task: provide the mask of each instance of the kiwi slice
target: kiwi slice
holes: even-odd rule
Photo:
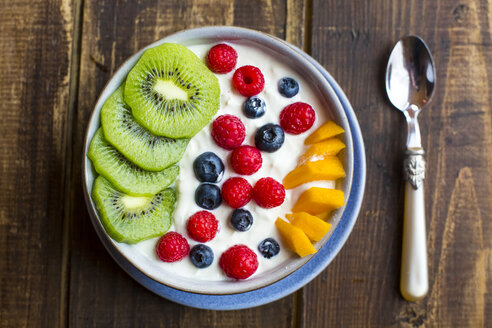
[[[218,79],[194,53],[182,45],[170,43],[166,43],[159,46],[146,50],[135,66],[128,74],[124,91],[124,100],[129,105],[136,120],[154,134],[174,138],[185,138],[192,137],[204,127],[218,111],[220,104],[220,90]]]
[[[98,176],[94,183],[92,191],[92,196],[99,214],[100,219],[106,231],[115,241],[132,244],[137,242],[164,234],[171,226],[173,213],[176,200],[176,191],[172,188],[168,188],[150,197],[134,197],[121,192],[114,188],[109,181],[102,176]]]
[[[163,170],[154,172],[144,170],[132,163],[128,160],[105,140],[101,127],[95,134],[91,142],[89,149],[88,156],[92,161],[96,171],[110,181],[117,189],[130,195],[139,196],[151,196],[162,190],[174,182],[179,173],[179,167],[174,165]]]
[[[124,101],[123,96],[124,85],[122,85],[108,98],[101,110],[101,123],[106,140],[111,144],[128,159],[143,169],[153,171],[160,171],[177,162],[182,158],[190,139],[186,138],[180,139],[175,139],[154,135],[136,122],[132,115],[131,110]]]

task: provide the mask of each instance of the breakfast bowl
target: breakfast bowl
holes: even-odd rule
[[[141,50],[127,60],[115,73],[101,93],[89,121],[84,145],[83,168],[83,182],[85,198],[92,222],[99,237],[116,262],[137,281],[152,291],[172,301],[194,307],[210,309],[237,309],[261,305],[282,297],[302,287],[323,270],[340,250],[348,237],[357,218],[363,195],[365,180],[365,157],[363,143],[357,120],[350,105],[343,92],[333,79],[317,62],[297,48],[273,36],[242,28],[218,26],[187,30],[166,37]],[[100,126],[100,112],[105,102],[122,84],[145,50],[166,43],[178,43],[194,51],[202,60],[212,45],[225,42],[238,49],[238,67],[247,64],[258,66],[265,74],[265,98],[272,103],[285,101],[266,92],[276,87],[276,80],[287,74],[295,77],[306,90],[304,94],[311,100],[319,116],[333,121],[345,130],[340,137],[346,148],[338,155],[345,170],[345,177],[332,183],[332,187],[342,190],[345,196],[345,204],[331,213],[328,219],[331,225],[329,232],[314,245],[317,253],[302,257],[283,249],[272,262],[261,258],[258,272],[247,279],[241,280],[230,279],[223,275],[215,264],[215,270],[193,270],[189,261],[173,265],[160,262],[155,253],[156,237],[134,244],[127,244],[116,241],[108,235],[103,225],[91,193],[97,173],[87,155],[92,138]],[[189,214],[197,210],[192,201],[196,183],[192,181],[192,163],[194,154],[210,150],[211,144],[203,141],[210,133],[210,123],[191,142],[183,158],[180,176],[177,181],[179,193],[172,230],[182,229]],[[283,175],[282,161],[293,161],[287,157],[294,157],[300,142],[286,142],[284,154],[273,156],[270,162],[264,158],[264,166],[269,168],[269,173]],[[226,114],[228,109],[238,105],[236,100],[239,96],[230,91],[232,83],[219,76],[221,91],[221,108],[217,115]],[[278,211],[269,212],[258,210],[266,219],[256,220],[264,225],[255,231],[267,231],[279,239],[275,231],[275,219],[280,215]],[[232,246],[242,233],[230,233],[220,245],[220,240],[211,245],[217,249]],[[230,212],[223,204],[215,215],[222,217],[220,234],[227,229],[225,221]],[[258,242],[253,228],[250,234],[254,243]],[[246,125],[246,130],[253,129],[254,125]],[[228,156],[216,149],[219,155]],[[264,120],[273,119],[266,115]],[[324,122],[316,122],[318,127]]]

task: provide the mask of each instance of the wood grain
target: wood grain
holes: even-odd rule
[[[309,23],[312,18],[307,16],[311,14],[309,4],[311,3],[306,1],[292,0],[286,0],[286,11],[285,34],[285,40],[290,43],[308,52],[307,45],[305,41],[306,37],[306,34],[310,27]]]
[[[0,123],[0,305],[0,326],[24,327],[30,325],[56,326],[61,323],[59,315],[63,297],[61,282],[63,278],[62,250],[63,246],[63,191],[65,187],[64,173],[69,163],[66,156],[67,120],[73,18],[70,1],[0,1],[0,109],[2,116]]]
[[[491,158],[490,70],[485,64],[492,55],[490,44],[490,2],[460,1],[422,2],[386,1],[355,4],[336,1],[314,1],[312,47],[314,57],[320,60],[341,84],[355,108],[365,138],[368,164],[368,190],[358,222],[348,242],[341,253],[325,272],[305,289],[305,314],[304,327],[418,326],[479,327],[490,321],[491,296],[485,292],[490,284],[491,245],[488,236],[492,232],[491,215]],[[421,112],[421,126],[428,165],[426,185],[430,287],[429,297],[417,303],[403,301],[398,292],[402,220],[402,189],[401,168],[405,129],[403,117],[387,102],[384,92],[384,62],[398,37],[408,33],[418,34],[426,40],[436,59],[438,78],[436,94],[430,106]]]

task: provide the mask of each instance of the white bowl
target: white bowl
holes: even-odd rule
[[[96,174],[89,159],[86,155],[92,137],[100,125],[100,111],[105,101],[120,85],[146,49],[168,42],[179,43],[185,46],[190,46],[196,44],[212,44],[222,41],[236,43],[246,43],[250,45],[260,47],[266,51],[274,53],[279,60],[290,65],[292,69],[304,77],[326,105],[322,108],[328,111],[331,118],[345,130],[343,138],[346,148],[342,155],[342,159],[346,172],[346,177],[338,183],[337,188],[343,190],[346,196],[350,194],[352,183],[354,157],[351,130],[343,108],[337,96],[325,77],[320,72],[317,68],[295,49],[274,37],[258,32],[246,29],[233,27],[207,27],[179,32],[158,41],[141,50],[127,60],[116,72],[104,88],[95,106],[89,122],[85,139],[83,163],[83,178],[84,192],[89,211],[94,225],[99,235],[107,246],[111,254],[117,252],[143,274],[156,282],[175,289],[187,292],[212,295],[221,295],[247,292],[267,286],[279,281],[297,270],[313,258],[313,255],[301,258],[293,257],[280,267],[254,276],[249,279],[241,281],[234,281],[230,280],[206,282],[174,275],[166,275],[159,269],[146,257],[140,257],[125,251],[125,246],[117,243],[107,235],[102,225],[90,193]],[[331,231],[317,245],[321,248],[330,237],[342,216],[345,206],[333,212],[333,217],[330,221],[333,225]]]

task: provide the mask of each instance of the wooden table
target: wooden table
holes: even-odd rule
[[[491,86],[492,82],[492,1],[454,0],[423,1],[383,0],[366,1],[324,0],[215,1],[211,0],[139,1],[51,0],[0,0],[0,265],[0,327],[42,326],[161,327],[413,327],[417,326],[478,327],[492,325],[492,154]],[[225,312],[205,311],[184,307],[160,298],[142,287],[121,270],[104,249],[90,222],[83,198],[81,182],[82,142],[89,116],[100,92],[113,73],[124,60],[143,46],[178,30],[213,24],[243,26],[273,34],[302,48],[325,66],[345,90],[357,114],[366,143],[368,177],[364,204],[352,234],[341,252],[326,270],[302,290],[271,304],[247,310]],[[414,303],[403,301],[398,290],[402,227],[402,167],[405,123],[402,115],[391,107],[384,93],[385,64],[395,40],[410,32],[425,38],[437,63],[438,83],[434,101],[421,113],[421,126],[428,165],[426,191],[430,292],[424,300]]]

